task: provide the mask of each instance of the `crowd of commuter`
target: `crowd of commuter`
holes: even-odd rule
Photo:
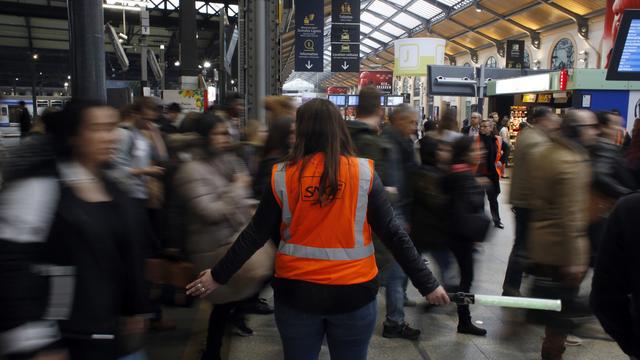
[[[235,93],[203,113],[184,113],[177,103],[164,107],[155,98],[143,97],[118,111],[104,103],[72,99],[61,111],[47,111],[41,118],[42,129],[34,130],[27,112],[21,118],[22,142],[1,160],[0,217],[0,313],[0,354],[9,359],[144,359],[145,331],[172,331],[177,325],[162,309],[165,305],[190,306],[198,297],[213,304],[201,359],[219,359],[227,327],[244,336],[252,335],[246,314],[274,314],[286,359],[317,359],[325,337],[332,359],[365,359],[377,319],[377,293],[382,285],[386,304],[382,337],[418,340],[422,331],[406,321],[404,307],[417,305],[406,296],[409,279],[431,306],[450,303],[447,293],[472,292],[476,246],[504,228],[498,200],[506,184],[515,219],[515,236],[502,287],[504,296],[562,299],[562,312],[530,311],[527,319],[546,328],[540,351],[543,359],[562,359],[569,336],[588,317],[596,315],[605,330],[629,356],[640,357],[640,274],[635,270],[640,232],[633,221],[640,208],[640,150],[640,119],[628,135],[618,113],[570,110],[560,118],[551,108],[537,107],[512,145],[506,119],[493,112],[487,120],[474,111],[462,129],[453,111],[445,111],[439,119],[419,125],[417,109],[403,104],[385,115],[378,90],[367,86],[360,91],[356,120],[346,121],[328,100],[314,99],[297,108],[291,97],[277,96],[264,98],[267,119],[245,119],[243,99]],[[472,321],[469,304],[458,303],[458,333],[483,336],[488,332]],[[590,301],[577,296],[589,268],[594,270]],[[274,306],[258,296],[267,285],[274,288]],[[423,255],[433,258],[438,271],[433,273]],[[523,286],[523,274],[531,274],[530,289]]]

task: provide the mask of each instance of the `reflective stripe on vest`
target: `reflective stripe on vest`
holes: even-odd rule
[[[285,227],[282,240],[287,241],[291,238],[290,234],[289,227],[291,223],[292,215],[289,206],[288,196],[285,177],[286,177],[286,163],[278,163],[277,166],[277,171],[274,179],[275,185],[275,189],[279,198],[282,202],[281,206],[282,210],[282,220],[285,225]]]
[[[282,220],[284,227],[282,232],[283,238],[280,242],[278,252],[295,257],[322,260],[358,260],[366,258],[374,254],[374,247],[372,242],[365,246],[363,233],[368,205],[368,198],[372,177],[372,172],[367,159],[358,159],[359,177],[359,182],[355,217],[354,222],[354,234],[355,244],[354,248],[320,248],[287,243],[291,238],[289,228],[291,224],[292,216],[289,206],[286,182],[286,164],[282,163],[277,165],[277,171],[274,177],[274,188],[281,202],[282,214]]]

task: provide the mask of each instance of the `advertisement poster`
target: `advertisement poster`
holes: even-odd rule
[[[633,129],[634,123],[636,118],[640,117],[640,91],[629,91],[629,99],[627,116],[626,121],[626,128],[629,133],[631,133]]]
[[[304,72],[323,72],[324,60],[323,54],[324,48],[324,0],[295,0],[295,22],[296,26],[295,33],[295,71]]]
[[[409,38],[394,40],[394,76],[427,76],[427,65],[444,65],[445,51],[446,40],[437,38]]]
[[[331,47],[331,72],[359,72],[359,68],[360,60],[359,56],[360,50],[360,0],[332,0],[332,7]]]
[[[205,101],[204,90],[164,90],[162,93],[162,100],[165,105],[173,103],[178,103],[181,107],[183,112],[204,112]]]
[[[367,71],[360,73],[359,86],[360,89],[366,86],[373,86],[377,89],[384,94],[392,94],[393,76],[393,72],[389,71]]]

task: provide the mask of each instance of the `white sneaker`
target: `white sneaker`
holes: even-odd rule
[[[578,346],[582,345],[583,341],[583,339],[573,335],[568,335],[565,341],[565,346]]]

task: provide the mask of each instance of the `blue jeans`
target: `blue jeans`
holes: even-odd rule
[[[323,340],[326,336],[330,354],[332,360],[366,360],[368,347],[371,338],[375,327],[377,311],[376,300],[352,312],[346,313],[324,315],[304,312],[290,307],[275,298],[275,319],[282,341],[285,360],[317,360]]]
[[[408,283],[408,278],[399,264],[395,260],[394,262],[386,266],[384,270],[385,281],[386,309],[386,316],[385,325],[399,325],[404,323],[404,305],[406,294],[405,296]]]

